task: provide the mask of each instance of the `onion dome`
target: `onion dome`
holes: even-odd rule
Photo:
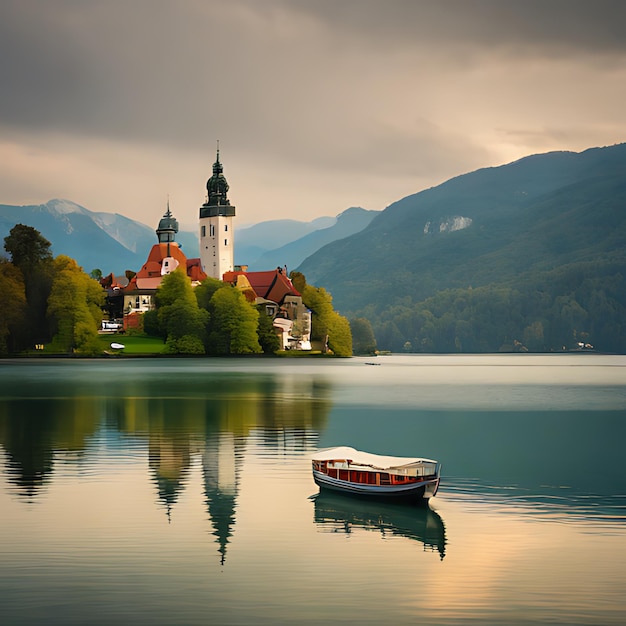
[[[169,204],[169,200],[166,213],[163,216],[160,221],[156,231],[159,243],[175,242],[175,235],[178,231],[178,223],[170,211]]]
[[[213,165],[213,175],[208,179],[206,187],[207,189],[207,205],[210,206],[229,205],[230,203],[227,197],[229,186],[226,179],[223,174],[223,167],[219,159],[219,144],[218,144],[216,161]]]

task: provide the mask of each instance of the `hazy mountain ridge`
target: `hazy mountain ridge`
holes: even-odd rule
[[[0,205],[0,236],[3,240],[15,224],[20,223],[33,227],[51,242],[54,255],[64,254],[73,258],[88,272],[97,267],[107,274],[110,270],[120,274],[127,269],[138,269],[144,263],[148,251],[155,241],[155,231],[147,226],[118,214],[96,213],[68,200],[54,199],[44,204],[19,206]]]
[[[157,242],[156,230],[161,214],[155,215],[155,226],[151,227],[116,213],[93,212],[69,200],[54,199],[44,204],[16,206],[10,205],[0,205],[0,241],[3,241],[15,224],[20,223],[33,227],[51,242],[53,255],[64,254],[73,258],[88,272],[97,268],[107,275],[110,271],[120,275],[126,270],[137,271],[144,263],[152,246]],[[256,258],[271,251],[273,246],[280,247],[320,229],[332,228],[338,221],[338,217],[321,217],[308,222],[293,220],[272,220],[235,230],[235,261],[243,265],[246,258]],[[175,238],[189,259],[199,257],[198,232],[181,230]],[[334,239],[339,237],[345,228],[345,217]],[[278,265],[286,265],[286,260],[259,269],[269,269]],[[357,223],[349,232],[359,228]]]
[[[337,217],[321,217],[308,222],[289,219],[269,220],[239,228],[235,225],[235,264],[240,265],[246,265],[251,269],[257,266],[259,260],[263,255],[302,238],[315,231],[331,227],[337,222]],[[272,261],[266,269],[286,264],[282,262],[276,263]]]
[[[328,243],[347,237],[364,229],[380,211],[366,210],[359,207],[352,207],[337,215],[334,225],[316,230],[302,237],[273,250],[264,253],[249,267],[252,271],[287,265],[288,271],[300,265],[302,261]]]

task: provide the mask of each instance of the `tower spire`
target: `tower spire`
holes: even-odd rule
[[[223,274],[227,271],[232,271],[234,259],[233,252],[233,219],[235,215],[235,206],[231,205],[228,196],[229,185],[223,173],[223,166],[220,160],[220,149],[219,140],[217,140],[216,160],[213,165],[212,174],[206,184],[207,195],[205,203],[200,207],[199,216],[201,263],[204,270],[209,276],[222,280]]]
[[[167,209],[160,221],[156,231],[159,243],[169,243],[175,241],[175,236],[178,231],[179,226],[177,221],[172,214],[170,210],[169,194],[168,193],[167,204]]]
[[[212,169],[213,173],[207,182],[207,206],[226,206],[230,204],[227,195],[229,186],[223,173],[223,167],[220,161],[219,140],[217,142],[217,154],[216,159]]]

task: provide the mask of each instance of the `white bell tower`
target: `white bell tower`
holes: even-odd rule
[[[216,161],[213,165],[213,173],[207,182],[207,201],[200,207],[199,220],[199,232],[200,256],[203,269],[208,276],[222,280],[224,272],[234,270],[234,242],[233,219],[235,215],[235,206],[231,205],[227,197],[229,186],[223,174],[223,168],[219,158],[219,141],[218,143]]]

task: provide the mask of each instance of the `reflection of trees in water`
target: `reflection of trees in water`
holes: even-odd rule
[[[274,452],[283,454],[288,453],[295,453],[312,452],[317,448],[319,439],[318,430],[294,427],[276,427],[274,428],[260,428],[249,436],[254,438],[255,444],[259,444],[265,448],[270,449]]]
[[[321,491],[314,499],[314,519],[320,531],[350,534],[356,529],[372,530],[380,532],[383,537],[387,535],[401,536],[421,542],[425,550],[438,551],[442,560],[445,555],[446,538],[444,523],[440,516],[426,504],[389,503],[352,496],[344,496]]]
[[[102,427],[109,454],[122,451],[135,441],[147,446],[149,471],[157,493],[157,499],[170,519],[174,508],[189,479],[194,457],[201,458],[206,509],[223,565],[235,525],[240,473],[249,439],[272,450],[306,451],[315,447],[318,433],[325,425],[331,404],[329,388],[315,379],[233,374],[200,381],[196,378],[170,379],[129,378],[101,388],[80,383],[73,387],[63,384],[57,387],[45,383],[39,391],[45,398],[30,400],[26,394],[21,399],[0,401],[0,442],[5,449],[8,480],[18,487],[17,492],[30,498],[36,497],[39,489],[53,474],[55,457],[62,451],[75,450],[84,455],[91,437]],[[55,388],[62,396],[55,395]]]
[[[60,398],[55,400],[45,399],[10,399],[0,402],[0,441],[6,453],[6,473],[9,484],[14,485],[17,494],[30,500],[36,497],[41,488],[52,476],[56,456],[62,452],[78,452],[79,461],[84,451],[85,443],[98,429],[99,416],[95,400],[86,398]]]
[[[309,450],[317,441],[317,433],[325,427],[330,409],[329,390],[327,386],[313,381],[297,380],[286,386],[276,388],[273,393],[261,399],[258,405],[258,416],[255,437],[262,445],[275,449],[298,451]]]
[[[156,385],[147,381],[129,382],[117,389],[120,395],[107,397],[107,426],[123,433],[134,434],[145,434],[156,429],[175,429],[187,431],[192,438],[202,438],[208,430],[225,430],[244,435],[254,428],[312,428],[319,430],[324,427],[330,407],[329,390],[318,382],[307,380],[288,381],[273,377],[249,376],[239,375],[210,380],[192,385],[185,381]]]

